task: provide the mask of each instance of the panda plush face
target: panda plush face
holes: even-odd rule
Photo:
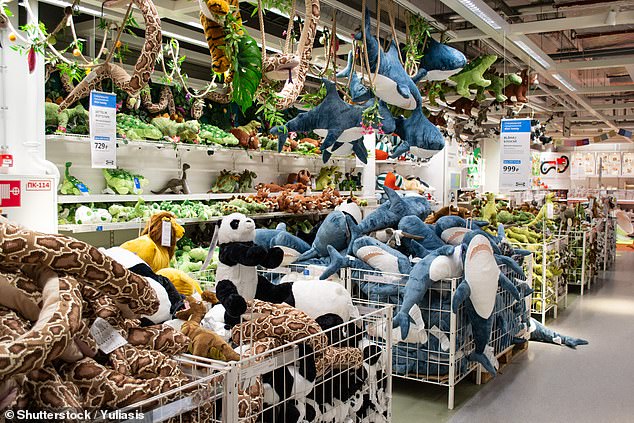
[[[223,218],[219,229],[218,242],[220,244],[235,242],[252,242],[255,238],[255,224],[253,220],[240,213],[233,213]]]

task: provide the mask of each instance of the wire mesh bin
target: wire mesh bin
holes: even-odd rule
[[[213,423],[222,423],[222,404],[227,371],[214,365],[207,360],[186,354],[173,357],[177,362],[182,373],[189,381],[185,381],[182,386],[128,406],[110,414],[105,421],[119,421],[128,423],[149,422],[158,423],[168,421],[172,423],[188,422]]]
[[[552,236],[548,241],[535,244],[517,244],[518,248],[527,249],[533,253],[530,259],[524,261],[524,270],[526,274],[531,273],[532,287],[534,291],[532,295],[531,313],[539,316],[541,323],[545,323],[547,314],[552,311],[555,319],[560,306],[567,307],[567,296],[568,290],[564,274],[564,268],[566,267],[567,255],[566,251],[567,235]]]
[[[239,361],[227,363],[208,359],[202,359],[217,370],[225,371],[222,422],[246,422],[253,423],[299,421],[314,422],[391,422],[391,344],[379,335],[392,331],[392,307],[365,301],[355,301],[353,305],[356,311],[349,321],[323,330],[311,319],[305,319],[284,305],[268,305],[262,302],[262,307],[272,307],[263,311],[258,304],[243,316],[243,321],[232,330],[232,339],[241,356]],[[275,284],[301,279],[302,266],[259,271]],[[264,328],[275,320],[274,336],[262,336]],[[285,311],[271,321],[264,318],[269,312],[275,316],[277,307]],[[197,272],[192,275],[203,282],[206,272]]]
[[[425,382],[448,387],[448,407],[452,410],[454,403],[454,390],[456,385],[477,367],[465,358],[474,348],[471,329],[462,306],[457,314],[451,313],[451,300],[462,278],[455,278],[436,282],[420,303],[414,306],[412,314],[416,323],[411,325],[406,342],[399,342],[400,332],[392,334],[392,361],[392,369],[394,376]],[[392,274],[380,272],[355,269],[349,269],[349,287],[354,298],[387,304],[401,304],[408,275]]]
[[[593,282],[596,276],[597,268],[597,247],[597,227],[593,226],[585,230],[568,232],[567,251],[567,265],[564,269],[564,277],[568,285],[575,285],[580,286],[580,292],[582,296],[585,289],[590,289]]]
[[[604,244],[605,246],[603,267],[603,271],[611,269],[614,264],[616,257],[616,226],[617,224],[615,216],[610,216],[605,219],[605,240]]]

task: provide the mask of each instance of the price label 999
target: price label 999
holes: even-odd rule
[[[506,173],[516,173],[520,171],[520,167],[516,165],[503,165],[503,172]]]

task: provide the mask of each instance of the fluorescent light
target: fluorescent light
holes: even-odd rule
[[[538,63],[543,67],[547,69],[550,68],[550,64],[548,62],[543,56],[539,54],[528,45],[522,41],[517,40],[513,40],[513,42],[534,60]]]
[[[208,48],[208,46],[207,42],[195,39],[185,36],[167,31],[163,30],[161,30],[163,36],[173,38],[180,41],[185,42],[202,47]]]
[[[562,76],[559,74],[553,74],[552,76],[569,90],[574,92],[575,91],[578,89],[575,87],[568,81]]]
[[[74,7],[79,11],[87,14],[92,16],[99,17],[104,16],[102,17],[110,16],[105,9],[103,13],[99,10],[88,8],[84,6],[79,5]],[[42,0],[42,2],[50,5],[57,6],[62,8],[71,7],[72,3],[60,0]]]
[[[458,0],[462,5],[466,7],[479,18],[484,22],[495,30],[499,30],[503,27],[498,23],[499,15],[497,20],[487,14],[478,7],[473,1],[469,0]]]

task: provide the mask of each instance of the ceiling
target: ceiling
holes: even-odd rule
[[[445,39],[472,59],[481,53],[494,53],[505,59],[502,66],[504,71],[515,71],[528,66],[540,74],[540,86],[531,91],[530,102],[520,113],[546,119],[555,113],[555,118],[549,129],[556,137],[561,137],[564,116],[571,124],[570,138],[584,138],[619,129],[634,130],[634,1],[582,0],[567,1],[555,0],[381,0],[381,33],[383,37],[392,38],[387,11],[391,10],[395,20],[395,28],[400,42],[405,40],[407,11],[419,14],[436,26],[436,37]],[[188,59],[186,70],[191,77],[209,80],[209,57],[198,20],[198,2],[187,0],[153,0],[162,19],[164,35],[178,37]],[[320,25],[330,27],[336,10],[338,33],[342,47],[339,52],[342,66],[350,36],[360,27],[362,0],[321,0],[322,10]],[[268,11],[266,17],[267,48],[281,48],[288,21],[284,14]],[[251,35],[260,40],[257,16],[250,17],[253,5],[241,1],[242,16]],[[77,19],[79,36],[90,38],[95,34],[92,16]],[[101,0],[82,0],[81,4],[88,13],[100,14]],[[316,40],[313,61],[323,63],[324,49]],[[55,5],[60,17],[64,0],[43,0],[48,4]],[[297,0],[298,15],[303,16],[304,0]],[[606,142],[632,141],[616,135]],[[367,3],[376,19],[376,1]],[[119,17],[124,11],[120,9],[106,12]],[[51,26],[55,23],[54,12],[45,12],[45,16],[53,15]],[[130,38],[130,45],[134,47],[135,41]]]

